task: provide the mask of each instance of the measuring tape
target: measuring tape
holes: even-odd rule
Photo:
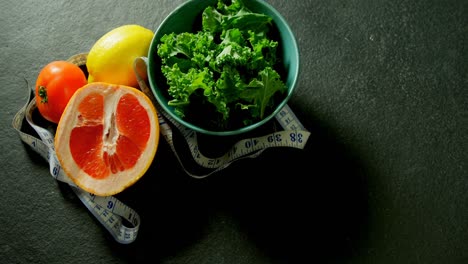
[[[220,156],[214,158],[205,156],[200,150],[199,142],[197,138],[197,133],[174,120],[162,109],[158,107],[159,118],[161,133],[169,144],[186,173],[195,178],[204,178],[214,173],[226,168],[234,162],[246,158],[254,158],[259,156],[265,149],[276,147],[288,147],[302,149],[304,148],[311,133],[303,129],[288,129],[292,127],[302,128],[302,125],[291,110],[286,104],[275,117],[282,127],[288,130],[285,130],[273,132],[263,136],[250,138],[242,139],[235,143],[227,152]],[[191,158],[201,167],[212,170],[210,172],[202,174],[197,174],[191,171],[187,168],[185,160],[180,157],[175,147],[173,132],[171,125],[179,130],[190,151]]]
[[[13,119],[12,126],[18,133],[22,141],[49,162],[50,174],[57,180],[68,184],[82,202],[104,227],[109,231],[116,241],[123,244],[128,244],[133,242],[137,236],[140,223],[140,217],[133,209],[127,206],[114,197],[110,196],[105,197],[97,196],[84,191],[75,185],[62,170],[54,149],[54,135],[52,131],[37,125],[33,120],[33,113],[37,107],[35,98],[32,98],[33,92],[29,91],[29,95],[27,103],[17,112]],[[39,137],[36,137],[23,131],[23,123],[24,119],[32,127]],[[124,219],[133,226],[127,227],[123,221]]]
[[[256,137],[241,139],[228,148],[224,154],[214,157],[210,157],[203,154],[200,148],[200,142],[196,132],[182,125],[176,121],[160,107],[140,73],[145,69],[141,69],[145,58],[137,58],[134,63],[134,68],[140,88],[153,102],[157,109],[161,135],[164,137],[185,172],[192,177],[201,179],[226,168],[236,161],[247,158],[256,158],[266,149],[276,147],[287,147],[303,149],[308,141],[310,134],[303,126],[287,104],[275,117],[276,122],[281,126],[282,130],[277,130],[275,126],[272,132]],[[33,114],[37,108],[34,91],[28,88],[28,102],[15,114],[12,124],[23,142],[28,145],[41,156],[49,162],[50,174],[57,180],[68,184],[86,207],[111,234],[117,242],[124,244],[132,243],[136,239],[140,224],[140,218],[137,212],[114,197],[110,196],[103,197],[94,195],[83,190],[74,184],[61,168],[60,164],[56,156],[54,146],[54,128],[47,129],[36,124],[33,119]],[[70,57],[68,61],[84,67],[87,57],[86,52]],[[40,138],[26,132],[23,126],[24,119],[34,130]],[[130,223],[130,228],[125,224]]]

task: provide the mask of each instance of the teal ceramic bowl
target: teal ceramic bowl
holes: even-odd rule
[[[201,15],[203,11],[208,5],[215,6],[218,0],[189,0],[178,7],[167,16],[156,30],[155,35],[149,48],[147,73],[150,87],[157,101],[163,109],[166,112],[175,120],[184,126],[189,128],[197,132],[209,135],[222,136],[238,135],[255,129],[271,120],[283,107],[287,103],[294,91],[298,77],[299,71],[299,51],[295,37],[288,24],[281,14],[272,6],[261,0],[252,0],[244,1],[245,6],[253,12],[267,15],[271,17],[273,26],[272,31],[278,43],[278,56],[281,62],[278,70],[287,88],[287,92],[273,110],[261,120],[252,124],[230,130],[223,130],[208,129],[187,121],[175,114],[173,107],[167,104],[171,99],[167,92],[169,86],[164,76],[161,71],[161,60],[158,55],[157,52],[161,37],[168,33],[196,32],[201,29]]]

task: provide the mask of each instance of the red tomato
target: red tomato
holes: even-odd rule
[[[87,80],[83,71],[76,65],[66,61],[53,61],[44,67],[39,74],[36,83],[35,92],[36,104],[41,115],[46,119],[57,124],[68,102],[76,90],[87,84]]]

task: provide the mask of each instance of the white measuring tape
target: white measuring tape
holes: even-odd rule
[[[119,243],[126,244],[132,243],[136,239],[140,223],[140,217],[135,211],[114,197],[110,196],[105,197],[97,196],[84,191],[75,185],[62,170],[55,153],[54,148],[54,136],[53,132],[37,125],[33,119],[33,114],[36,108],[36,102],[34,97],[31,101],[32,93],[33,92],[29,91],[29,97],[27,102],[16,114],[13,119],[12,126],[18,133],[22,141],[29,146],[41,156],[49,162],[50,174],[57,180],[68,184],[83,203]],[[23,123],[24,119],[32,127],[39,137],[36,137],[23,131]],[[133,226],[127,227],[123,221],[124,219]]]
[[[157,108],[161,134],[165,139],[174,153],[185,172],[192,177],[201,179],[221,170],[227,167],[234,162],[246,158],[256,158],[265,150],[274,147],[289,147],[303,149],[308,141],[310,134],[303,126],[287,104],[275,117],[283,130],[271,132],[263,136],[241,139],[234,144],[223,154],[213,158],[204,155],[200,149],[200,144],[196,132],[183,126],[174,120],[160,107],[143,79],[137,74],[141,90],[150,97]],[[63,171],[56,156],[54,146],[54,135],[55,131],[44,128],[36,124],[33,119],[33,115],[37,108],[33,92],[28,88],[28,101],[15,115],[12,124],[13,128],[17,131],[22,141],[49,162],[50,174],[57,180],[68,184],[86,207],[111,234],[117,242],[124,244],[132,243],[136,239],[140,224],[140,218],[137,212],[112,196],[96,196],[81,189],[74,184]],[[85,64],[87,55],[83,53],[72,57],[68,60],[80,66]],[[24,119],[37,134],[39,138],[27,132],[23,124]],[[177,147],[177,141],[180,137],[186,147]],[[136,67],[134,71],[138,73]],[[126,226],[129,223],[131,227]]]
[[[236,142],[227,152],[220,156],[214,158],[205,156],[200,150],[199,142],[195,131],[185,127],[171,118],[164,110],[158,107],[159,118],[161,132],[175,154],[186,173],[195,178],[204,178],[227,167],[236,161],[246,158],[254,158],[259,156],[265,149],[276,147],[288,147],[302,149],[304,148],[311,133],[306,131],[301,124],[288,105],[285,105],[275,117],[278,122],[285,130],[273,132],[263,136],[243,139]],[[189,170],[184,161],[178,154],[180,152],[175,149],[173,131],[170,124],[179,130],[190,151],[191,157],[197,164],[197,165],[206,169],[211,169],[209,173],[198,174]]]

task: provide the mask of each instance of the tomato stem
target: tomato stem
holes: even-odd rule
[[[45,86],[39,86],[39,88],[38,92],[39,96],[41,99],[41,103],[47,103],[48,101],[47,93],[46,88]]]

